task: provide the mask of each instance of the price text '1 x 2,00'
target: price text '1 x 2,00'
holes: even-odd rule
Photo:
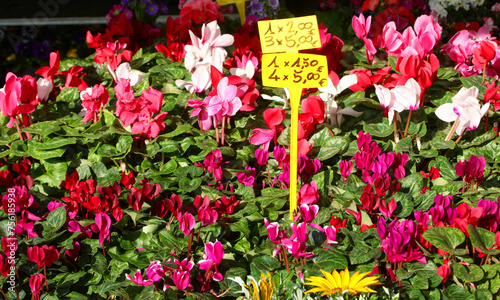
[[[308,16],[306,17],[301,17],[288,19],[264,21],[259,21],[258,23],[260,36],[262,40],[262,49],[264,53],[288,51],[287,49],[292,50],[311,49],[321,47],[321,43],[318,28],[316,16]]]

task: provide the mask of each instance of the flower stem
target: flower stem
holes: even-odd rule
[[[411,119],[412,114],[412,110],[410,110],[409,113],[408,118],[405,129],[404,133],[403,138],[406,138],[407,134]]]
[[[457,118],[452,126],[452,127],[449,132],[445,139],[445,141],[450,141],[453,136],[453,135],[455,132],[460,123],[459,117],[457,117]]]
[[[395,143],[398,143],[399,141],[398,133],[397,122],[397,117],[396,113],[397,114],[399,113],[395,112],[395,115],[393,121],[394,129],[394,139]]]

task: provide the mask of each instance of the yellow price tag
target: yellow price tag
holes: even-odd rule
[[[321,43],[316,16],[310,16],[293,18],[276,20],[267,20],[258,22],[258,26],[262,49],[262,53],[279,52],[288,52],[306,49],[312,49],[321,47]]]
[[[328,85],[328,66],[326,56],[312,54],[294,53],[280,53],[278,54],[263,54],[262,59],[262,78],[264,86],[279,87],[287,88],[292,87],[308,88],[323,87]]]
[[[222,6],[226,5],[235,4],[237,8],[240,18],[242,26],[246,21],[245,10],[245,1],[249,1],[247,0],[217,0],[217,3]]]

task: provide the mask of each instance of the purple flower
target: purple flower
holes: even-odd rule
[[[130,1],[131,0],[121,0],[121,5],[125,7],[128,6],[128,5]]]
[[[168,13],[168,8],[165,4],[161,3],[159,5],[159,9],[161,13],[166,14]]]
[[[272,8],[275,9],[279,8],[279,1],[277,0],[269,0],[269,3]]]
[[[37,58],[42,59],[46,59],[49,57],[50,53],[50,46],[48,45],[49,44],[45,42],[43,43],[35,43],[32,48],[33,55]]]
[[[156,15],[159,9],[158,5],[154,2],[151,2],[146,8],[146,13],[151,16]]]
[[[31,54],[31,45],[29,40],[23,40],[15,45],[15,52],[20,55],[23,56],[27,56]]]

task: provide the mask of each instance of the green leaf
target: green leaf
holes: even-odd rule
[[[363,131],[368,133],[372,136],[377,137],[386,137],[394,133],[394,128],[388,124],[387,123],[386,119],[382,119],[378,119],[373,121],[377,123],[364,123],[363,126]]]
[[[470,239],[473,246],[481,250],[483,253],[491,255],[496,255],[500,253],[500,250],[489,250],[496,244],[495,239],[495,233],[492,232],[484,228],[478,227],[473,226],[472,224],[468,224],[468,231],[470,235]]]
[[[424,238],[431,243],[436,247],[450,253],[458,255],[465,255],[468,251],[465,249],[457,249],[455,248],[465,241],[465,236],[461,230],[456,228],[450,227],[433,227],[424,232],[423,235]]]
[[[101,274],[103,274],[107,271],[108,267],[108,263],[106,258],[100,253],[97,253],[92,259],[91,265],[92,269]]]
[[[51,133],[59,131],[61,129],[60,125],[64,124],[63,123],[59,121],[43,121],[45,122],[40,122],[32,124],[28,127],[23,129],[22,131],[24,132],[46,136],[50,135]]]
[[[318,153],[316,158],[322,161],[326,160],[332,157],[340,152],[345,150],[348,146],[348,141],[346,137],[336,136],[332,137],[329,137],[325,139]]]
[[[201,178],[195,178],[191,180],[188,178],[181,178],[181,179],[179,182],[179,187],[182,191],[187,192],[191,192],[195,190],[200,186],[202,182]]]
[[[63,156],[63,155],[66,151],[66,149],[62,149],[44,150],[40,150],[39,148],[29,147],[28,150],[29,155],[34,158],[40,160],[46,160],[52,158],[59,158]]]
[[[250,229],[248,225],[248,220],[245,218],[241,218],[240,220],[234,223],[231,223],[229,226],[231,231],[236,232],[240,232],[246,236],[248,240],[250,233]]]
[[[61,101],[69,102],[71,103],[75,101],[80,99],[80,92],[77,87],[73,87],[71,88],[66,88],[61,91],[58,95],[56,99],[56,102]]]
[[[67,213],[65,209],[65,207],[58,207],[58,208],[50,212],[47,217],[43,224],[45,230],[51,232],[55,232],[57,231],[65,224],[66,220]]]
[[[348,265],[347,258],[344,256],[333,251],[319,248],[315,252],[316,256],[313,257],[314,266],[317,270],[319,274],[320,269],[327,272],[331,273],[334,269],[341,270],[345,269]]]
[[[474,294],[474,299],[479,300],[491,300],[495,299],[493,297],[493,293],[486,289],[477,289],[475,293]]]
[[[407,279],[414,275],[424,278],[430,278],[437,274],[437,267],[432,261],[428,260],[425,264],[420,262],[404,263],[404,268],[400,268],[396,271],[396,275],[402,279]]]
[[[482,80],[483,80],[481,75],[471,75],[473,76],[461,77],[460,76],[460,80],[466,88],[470,88],[474,86],[474,87],[478,88],[479,92],[479,95],[484,95],[486,91],[486,89],[485,85],[482,84]]]
[[[259,269],[264,270],[271,271],[280,267],[282,265],[281,264],[278,260],[273,257],[264,255],[264,256],[255,257],[253,261]]]
[[[349,255],[350,260],[352,264],[362,264],[374,259],[378,258],[383,253],[377,248],[371,248],[367,246],[361,244],[357,244],[351,251]]]
[[[467,272],[467,268],[463,265],[459,263],[452,263],[451,266],[454,275],[460,279],[464,280],[466,282],[476,282],[481,280],[484,276],[484,271],[478,266],[474,264],[470,264],[468,267],[469,269]]]
[[[444,299],[448,299],[453,300],[465,299],[469,297],[470,295],[470,293],[466,291],[463,287],[455,285],[450,285],[452,286],[449,286],[445,289],[444,294],[447,298]]]

